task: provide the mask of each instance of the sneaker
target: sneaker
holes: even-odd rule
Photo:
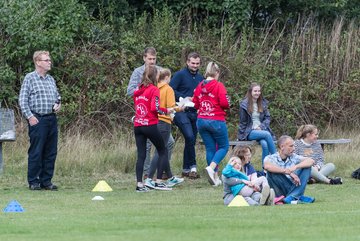
[[[267,185],[266,185],[262,187],[261,196],[259,203],[260,205],[264,205],[265,204],[267,199],[268,199],[270,192],[270,187]]]
[[[155,182],[155,188],[154,186],[155,190],[171,191],[172,189],[172,188],[167,186],[166,184],[161,182],[159,183]]]
[[[222,184],[222,182],[220,178],[216,178],[215,180],[215,184],[213,186],[215,187],[223,185]]]
[[[173,176],[173,177],[167,180],[166,185],[166,186],[171,187],[176,186],[174,185],[182,184],[180,183],[184,182],[184,178],[180,178]]]
[[[30,190],[35,191],[41,190],[41,187],[39,183],[33,183],[35,184],[30,184],[29,187]]]
[[[297,202],[297,199],[292,196],[288,196],[284,198],[283,199],[282,201],[286,204],[297,204],[294,202]]]
[[[307,183],[308,184],[315,184],[316,182],[316,180],[315,179],[311,177],[311,179],[310,177]]]
[[[136,188],[136,192],[148,192],[151,190],[149,188],[145,186],[141,187],[137,186]]]
[[[189,177],[189,173],[191,172],[185,172],[183,171],[181,175],[181,177]]]
[[[190,179],[195,179],[200,178],[200,175],[195,171],[191,171],[188,176]]]
[[[145,183],[144,184],[147,188],[154,189],[155,189],[155,183],[151,178],[147,178],[146,180],[145,178]]]
[[[205,168],[206,172],[205,172],[207,176],[208,180],[208,181],[211,185],[215,185],[216,183],[215,178],[214,174],[215,176],[215,171],[209,166]]]
[[[342,182],[342,178],[338,177],[334,177],[336,178],[330,178],[330,184],[333,185],[340,185],[344,182]]]
[[[270,188],[270,191],[268,199],[266,201],[265,205],[273,205],[275,204],[274,200],[275,198],[275,194],[274,189]]]
[[[309,203],[313,203],[315,200],[315,198],[308,196],[300,196],[299,198],[299,202],[297,203],[302,203],[306,204]]]

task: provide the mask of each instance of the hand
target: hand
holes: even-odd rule
[[[292,177],[293,181],[293,183],[297,186],[301,185],[301,183],[299,177],[294,173],[293,172],[290,176]]]
[[[39,121],[38,120],[35,116],[32,116],[28,119],[30,126],[34,126],[34,125],[38,124]]]
[[[175,112],[175,109],[173,108],[167,108],[167,114],[171,114]]]
[[[61,107],[61,103],[57,104],[56,102],[53,107],[54,112],[58,112],[59,111]]]
[[[289,172],[292,172],[296,171],[297,168],[295,164],[294,166],[292,166],[289,168],[287,168],[291,171]]]
[[[255,183],[253,187],[254,191],[259,192],[260,192],[260,187],[257,185]]]

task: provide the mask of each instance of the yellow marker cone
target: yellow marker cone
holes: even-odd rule
[[[249,206],[249,205],[243,197],[244,196],[238,195],[230,202],[231,203],[227,206],[230,207],[234,207]]]
[[[99,181],[92,191],[95,192],[108,192],[113,191],[111,187],[103,180]]]

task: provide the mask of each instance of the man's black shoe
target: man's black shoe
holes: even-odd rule
[[[41,187],[45,190],[55,191],[58,191],[58,187],[56,185],[52,184],[48,186],[43,186]]]
[[[37,190],[41,190],[41,187],[39,183],[34,183],[36,184],[31,184],[29,185],[29,189],[34,191]]]

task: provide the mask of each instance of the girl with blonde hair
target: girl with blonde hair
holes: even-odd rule
[[[311,169],[311,177],[308,183],[313,184],[311,183],[319,182],[334,185],[342,184],[342,180],[340,177],[330,178],[327,177],[335,171],[335,165],[332,163],[325,163],[323,150],[320,143],[317,140],[319,135],[319,131],[317,127],[310,124],[300,126],[297,132],[295,139],[295,153],[299,155],[312,158],[315,162]]]

